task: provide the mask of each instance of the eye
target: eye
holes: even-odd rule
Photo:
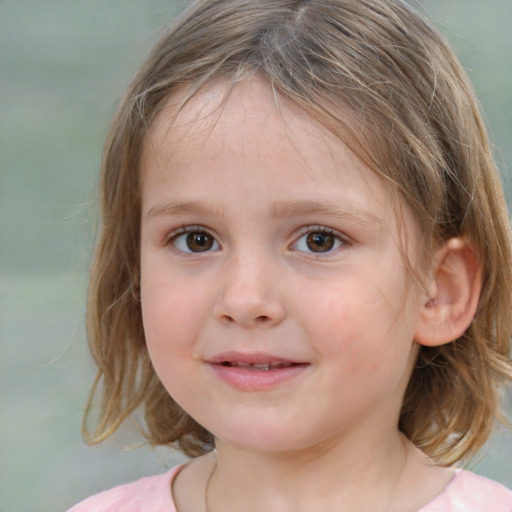
[[[169,242],[172,246],[179,251],[187,253],[199,253],[219,250],[220,248],[219,244],[211,234],[205,231],[194,228],[189,230],[186,227],[182,232],[170,237]]]
[[[300,237],[294,245],[292,249],[306,252],[310,252],[318,254],[331,252],[340,247],[346,243],[340,234],[325,227],[321,227],[313,229],[309,229],[307,233]]]

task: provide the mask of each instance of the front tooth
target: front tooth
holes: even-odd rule
[[[263,364],[257,363],[252,363],[251,366],[258,369],[266,371],[269,371],[270,369],[271,363],[261,363]]]

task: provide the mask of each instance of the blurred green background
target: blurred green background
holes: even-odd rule
[[[86,447],[80,437],[81,413],[94,371],[86,347],[84,332],[84,302],[87,272],[95,223],[95,185],[102,145],[110,118],[127,82],[163,27],[182,7],[170,0],[0,0],[0,202],[1,206],[0,255],[0,512],[56,512],[99,490],[155,472],[160,472],[180,459],[177,453],[136,446],[140,438],[128,424],[115,439],[95,448]],[[423,5],[456,46],[483,103],[508,194],[512,198],[510,180],[512,154],[512,0],[424,0]],[[512,487],[512,434],[499,427],[494,438],[474,470]],[[505,399],[512,410],[510,390]]]

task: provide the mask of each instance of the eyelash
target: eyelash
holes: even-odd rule
[[[329,255],[341,247],[349,244],[347,238],[339,232],[325,226],[315,225],[312,225],[302,228],[299,236],[291,246],[291,251],[300,251],[306,253],[317,255]],[[195,226],[183,226],[177,230],[173,231],[165,240],[165,245],[170,246],[179,254],[198,254],[220,250],[221,247],[214,235],[202,226],[197,225]],[[332,246],[328,247],[325,251],[308,251],[297,247],[303,238],[311,235],[325,235],[333,237]],[[189,234],[205,235],[208,239],[206,249],[197,251],[191,250],[186,238]],[[183,237],[183,241],[188,247],[177,247],[176,242],[179,241],[180,237]]]

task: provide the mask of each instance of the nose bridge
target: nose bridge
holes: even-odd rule
[[[218,320],[225,323],[235,323],[243,327],[259,325],[274,325],[281,322],[284,316],[284,308],[283,299],[276,286],[276,278],[278,274],[278,264],[275,257],[263,250],[252,250],[248,247],[233,253],[232,257],[226,259],[223,265],[221,287],[215,310],[215,314]]]

